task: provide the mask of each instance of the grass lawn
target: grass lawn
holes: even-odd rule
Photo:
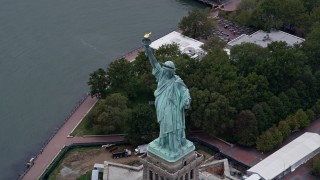
[[[93,135],[96,133],[92,130],[94,129],[89,129],[85,127],[85,122],[86,124],[87,118],[88,116],[86,115],[78,125],[76,128],[70,135],[75,136],[91,135]],[[92,109],[96,107],[96,105],[92,108]],[[88,115],[90,113],[89,111]]]

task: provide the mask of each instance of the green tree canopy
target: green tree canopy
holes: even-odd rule
[[[306,54],[308,58],[309,63],[315,73],[317,71],[320,69],[320,40],[319,42],[320,36],[320,26],[315,26],[311,32],[312,33],[309,33],[306,40],[303,44],[304,51]]]
[[[90,95],[93,97],[97,97],[98,99],[102,99],[106,97],[107,88],[110,84],[106,76],[106,71],[101,68],[99,68],[99,69],[90,74],[89,81],[86,83],[89,85],[90,89]]]
[[[315,105],[313,105],[312,109],[316,116],[320,115],[320,99],[318,99]]]
[[[319,178],[320,178],[320,156],[319,155],[315,156],[312,160],[312,164],[311,171],[313,175]]]
[[[128,89],[128,87],[132,81],[132,76],[133,78],[135,74],[134,73],[133,63],[131,63],[125,59],[123,58],[122,58],[115,61],[110,64],[107,70],[107,76],[109,80],[112,85],[112,88],[121,90],[122,89]]]
[[[306,12],[299,15],[296,19],[297,28],[304,33],[303,34],[303,35],[307,35],[306,34],[311,32],[315,25],[320,23],[320,7],[316,7],[312,9],[311,12]]]
[[[92,118],[93,127],[98,134],[107,134],[124,132],[125,123],[127,119],[129,116],[130,111],[127,107],[127,103],[128,99],[120,94],[121,93],[117,93],[107,96],[105,100],[100,100],[98,107],[96,110],[97,114],[93,115]]]
[[[243,26],[249,24],[250,22],[250,18],[249,18],[254,10],[257,6],[259,2],[259,0],[242,0],[238,6],[236,11],[232,15],[233,18],[238,24]]]
[[[235,133],[235,137],[236,137],[238,143],[245,146],[251,146],[255,144],[257,135],[258,135],[257,126],[257,121],[255,115],[249,110],[243,110],[245,111],[241,111],[237,117],[234,124]]]
[[[138,104],[132,111],[130,119],[129,117],[127,123],[128,131],[127,129],[128,134],[127,138],[131,144],[136,145],[147,143],[148,143],[152,140],[157,137],[158,133],[158,124],[156,120],[156,116],[154,108],[147,104]]]
[[[289,124],[285,121],[280,121],[278,125],[278,128],[282,135],[284,139],[288,138],[290,136],[291,132]]]
[[[305,111],[302,110],[304,109],[300,109],[296,112],[295,117],[301,129],[306,127],[310,124],[310,120],[307,115]]]
[[[187,16],[183,17],[179,23],[179,27],[182,31],[183,35],[188,36],[192,38],[198,39],[201,38],[205,38],[210,34],[212,30],[215,25],[215,21],[209,17],[210,10],[209,9],[205,10],[195,9],[191,11],[190,10]]]
[[[266,131],[263,133],[257,138],[256,146],[257,150],[265,152],[268,151],[272,150],[273,148],[274,147],[272,141],[273,143],[273,137],[270,131]]]
[[[291,132],[294,131],[295,131],[299,130],[300,126],[300,123],[299,125],[298,121],[294,115],[290,115],[288,116],[287,116],[285,120],[290,127]]]
[[[214,50],[212,49],[218,48],[222,49],[223,48],[226,46],[226,42],[225,42],[218,37],[219,36],[213,35],[215,36],[212,36],[206,40],[203,46],[201,47],[207,52],[211,52]]]
[[[251,16],[251,20],[250,22],[254,27],[268,31],[272,29],[287,29],[291,30],[295,24],[295,18],[300,14],[304,12],[305,10],[303,3],[299,0],[280,0],[282,1],[274,0],[262,0],[262,1],[254,10]]]
[[[250,73],[255,72],[260,69],[256,66],[259,66],[260,62],[265,60],[263,59],[268,55],[268,50],[257,45],[252,43],[243,43],[245,44],[237,45],[232,47],[231,52],[230,58],[232,59],[233,64],[237,67],[238,71],[238,73],[245,76],[249,74]]]
[[[166,44],[161,46],[155,51],[155,55],[158,61],[160,62],[164,62],[169,60],[173,61],[179,57],[182,56],[181,51],[180,52],[178,44],[172,43],[174,44]]]

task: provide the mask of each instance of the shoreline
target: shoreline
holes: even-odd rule
[[[65,146],[70,145],[76,143],[100,142],[104,142],[113,141],[119,137],[120,137],[120,141],[124,139],[124,135],[97,136],[89,137],[85,136],[81,137],[73,136],[69,136],[74,130],[80,124],[83,119],[96,103],[99,100],[91,97],[88,91],[76,104],[69,114],[61,124],[58,128],[55,129],[52,135],[43,145],[36,155],[29,158],[34,158],[34,164],[28,168],[29,167],[25,167],[23,171],[18,174],[17,179],[37,179],[41,176],[54,160],[55,158],[63,148]],[[129,52],[115,59],[116,60],[124,58],[130,62],[134,61],[137,56],[138,56],[139,52],[143,51],[143,47],[141,46]],[[173,31],[178,30],[175,28],[169,32],[164,33],[155,39],[156,40]],[[88,101],[90,105],[83,108],[83,106],[87,105]],[[77,115],[76,119],[73,118]]]
[[[95,98],[91,98],[89,92],[86,92],[82,99],[78,101],[67,117],[58,128],[55,129],[52,135],[43,145],[39,151],[37,152],[35,156],[29,158],[36,158],[34,159],[34,163],[35,164],[30,167],[25,167],[23,171],[18,174],[17,178],[20,179],[24,179],[29,176],[28,175],[31,170],[33,170],[35,165],[43,155],[44,151],[48,150],[48,146],[53,142],[55,138],[61,134],[64,129],[64,128],[76,113],[81,113],[83,117],[79,119],[78,118],[75,125],[74,123],[72,128],[64,138],[70,140],[71,144],[76,143],[78,143],[76,139],[78,138],[70,135],[76,128],[81,122],[86,114],[88,113],[97,101]],[[134,61],[135,59],[142,50],[143,52],[143,46],[140,46],[136,48],[115,59],[116,60],[123,58],[129,61],[130,62]],[[87,107],[84,111],[80,112],[79,108],[89,99],[94,99],[96,100],[91,107]],[[170,31],[162,34],[157,37],[154,38],[154,41],[164,36],[173,31],[177,31],[180,32],[177,26]],[[42,167],[38,167],[38,168],[43,169],[41,173],[37,178],[40,177],[45,170],[44,168],[49,166],[54,159],[52,157],[51,161]],[[55,156],[64,148],[62,147],[61,147],[58,152],[56,152]],[[114,138],[114,135],[109,136]],[[60,136],[60,141],[64,140],[63,139],[62,140]],[[65,147],[68,144],[64,144]],[[238,1],[242,1],[240,0],[235,0]]]

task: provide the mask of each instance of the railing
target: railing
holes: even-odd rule
[[[54,131],[48,139],[42,145],[40,150],[36,153],[37,154],[31,157],[34,158],[34,162],[35,162],[39,155],[42,154],[43,151],[48,144],[58,132],[65,124],[86,99],[90,94],[91,93],[85,93],[82,98],[78,101],[74,107],[67,116],[64,120],[58,127],[54,129]],[[22,179],[26,174],[30,168],[31,166],[24,168],[23,172],[18,175],[17,179]]]

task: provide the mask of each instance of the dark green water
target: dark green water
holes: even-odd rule
[[[0,0],[0,90],[1,94],[0,105],[0,179],[14,179],[24,170],[24,165],[30,157],[35,156],[44,144],[69,114],[76,104],[88,90],[86,83],[88,79],[88,74],[99,67],[105,67],[116,58],[140,46],[140,41],[144,33],[152,31],[154,37],[158,37],[175,29],[181,17],[186,15],[189,10],[195,7],[204,8],[194,0],[68,0]]]

